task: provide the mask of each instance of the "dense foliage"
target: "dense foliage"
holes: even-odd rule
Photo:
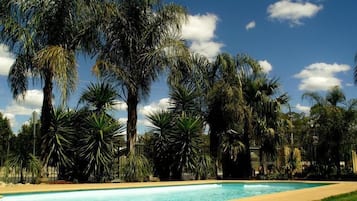
[[[305,93],[303,97],[313,100],[310,115],[291,111],[288,95],[283,92],[278,79],[269,77],[255,59],[247,55],[221,53],[212,61],[200,55],[189,53],[186,42],[180,39],[179,32],[187,17],[185,8],[175,4],[165,4],[158,0],[138,0],[102,1],[66,0],[20,1],[0,0],[0,41],[8,46],[17,59],[9,72],[8,80],[15,99],[25,95],[29,80],[41,80],[44,96],[40,122],[31,120],[15,135],[11,132],[10,121],[0,114],[0,166],[7,182],[11,175],[20,175],[16,182],[27,182],[30,176],[32,182],[39,182],[40,178],[55,174],[57,179],[75,182],[104,182],[120,179],[127,181],[147,181],[153,176],[165,180],[202,179],[217,177],[230,178],[292,178],[296,176],[307,178],[316,177],[326,179],[346,176],[353,177],[351,169],[351,151],[357,149],[356,99],[347,100],[340,88],[334,87],[325,94]],[[170,107],[148,115],[147,118],[151,124],[149,132],[140,137],[137,132],[138,104],[150,95],[150,86],[165,72],[170,91]],[[80,51],[93,55],[96,61],[93,70],[100,81],[89,85],[82,93],[75,109],[66,107],[66,101],[70,93],[74,91],[77,81],[76,54]],[[125,126],[114,118],[115,106],[120,100],[127,104],[128,119]],[[53,108],[53,86],[59,87],[62,97],[60,107]]]

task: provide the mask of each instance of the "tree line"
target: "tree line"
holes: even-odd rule
[[[316,174],[341,175],[340,160],[348,158],[349,151],[355,148],[355,100],[343,108],[339,103],[346,100],[339,88],[332,88],[325,100],[312,92],[303,95],[315,101],[309,117],[290,112],[283,111],[283,107],[288,105],[288,95],[281,91],[279,80],[266,75],[256,60],[247,55],[239,54],[235,56],[225,53],[220,54],[212,61],[200,55],[191,53],[179,35],[182,24],[187,20],[187,12],[182,6],[171,3],[165,4],[156,0],[145,0],[95,1],[89,0],[20,1],[0,0],[0,41],[7,45],[16,58],[9,72],[8,81],[14,98],[22,98],[29,87],[29,81],[42,83],[44,95],[40,123],[24,125],[16,137],[9,131],[2,135],[1,164],[18,169],[22,173],[25,169],[39,175],[42,168],[55,167],[60,179],[82,181],[88,181],[90,177],[97,182],[107,181],[114,178],[115,157],[123,154],[120,148],[125,147],[125,162],[121,171],[126,181],[139,181],[151,173],[162,180],[183,179],[184,172],[194,174],[196,179],[217,176],[223,171],[223,178],[248,178],[252,176],[252,147],[256,147],[259,156],[260,174],[265,176],[267,169],[264,164],[268,160],[274,160],[285,145],[292,146],[287,162],[279,172],[291,174],[296,167],[295,148],[301,149],[301,154],[326,153],[325,157],[311,158],[311,166],[317,169]],[[147,116],[153,126],[152,130],[140,139],[137,135],[138,104],[150,95],[150,86],[163,73],[168,74],[167,80],[170,90],[170,109]],[[96,59],[92,70],[102,82],[90,84],[87,90],[82,94],[77,109],[69,109],[66,104],[69,95],[75,91],[78,78],[76,59],[77,54],[86,54]],[[118,98],[128,105],[128,120],[125,125],[117,121],[108,113]],[[37,138],[37,154],[29,154],[31,126],[41,126]],[[61,92],[61,107],[54,108],[52,100],[54,86]],[[138,138],[144,143],[145,154],[135,152]],[[305,136],[314,136],[319,139],[311,150],[308,146],[312,142]],[[126,140],[121,139],[122,133],[126,134]],[[287,138],[291,133],[296,133],[292,138]],[[5,118],[4,125],[9,124]],[[313,125],[313,129],[305,125]]]

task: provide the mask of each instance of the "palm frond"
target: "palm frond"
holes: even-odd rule
[[[64,105],[68,98],[70,93],[76,89],[78,78],[78,73],[76,67],[75,57],[75,53],[60,46],[49,46],[39,51],[35,59],[36,66],[40,69],[46,69],[50,70],[53,74],[56,82],[61,92],[62,105],[63,103]]]

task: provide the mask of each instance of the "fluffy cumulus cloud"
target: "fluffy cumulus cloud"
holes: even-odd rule
[[[273,68],[271,64],[266,60],[262,60],[258,61],[258,62],[261,67],[263,71],[263,72],[268,73],[271,71],[272,71]]]
[[[278,20],[283,21],[287,21],[292,26],[296,25],[300,25],[302,24],[301,20],[305,18],[310,18],[314,17],[317,13],[323,9],[323,5],[317,5],[309,2],[305,2],[300,0],[296,1],[288,0],[281,0],[273,4],[269,5],[267,11],[269,15],[269,18]]]
[[[146,105],[140,108],[139,111],[140,114],[146,116],[156,112],[163,111],[167,110],[170,106],[170,99],[168,98],[162,98],[164,99],[160,99],[158,102],[154,102],[148,105]]]
[[[344,64],[340,64],[334,63],[335,64],[319,63],[315,63],[306,67],[299,73],[293,76],[299,79],[301,79],[301,82],[299,86],[299,89],[305,91],[318,91],[320,90],[325,91],[329,89],[334,86],[338,86],[342,87],[342,81],[336,77],[337,73],[349,71],[352,68],[348,65]]]
[[[310,111],[310,107],[301,105],[302,104],[298,104],[294,107],[300,112],[302,112],[306,114],[307,115],[309,115]]]
[[[217,15],[211,14],[206,14],[204,15],[197,15],[189,16],[187,22],[182,27],[182,38],[190,42],[191,43],[190,48],[193,52],[201,54],[205,56],[211,60],[218,54],[223,46],[223,44],[218,42],[214,41],[215,36],[215,32],[218,19]]]
[[[248,23],[245,28],[247,29],[245,30],[248,30],[252,29],[256,27],[256,22],[254,21],[252,21]]]
[[[39,108],[42,106],[43,96],[43,92],[40,90],[27,90],[23,99],[22,96],[18,97],[15,102],[16,102],[16,105],[18,105],[26,107],[35,108]]]
[[[11,126],[13,130],[17,128],[19,126],[17,120],[16,122],[17,116],[31,116],[34,111],[35,111],[40,114],[42,103],[43,95],[42,91],[38,90],[28,90],[25,95],[23,100],[20,96],[17,100],[14,100],[8,105],[3,109],[0,110],[1,114],[2,113],[10,120]]]
[[[13,56],[9,51],[8,47],[3,44],[0,44],[0,75],[5,76],[7,76],[11,66],[14,62],[15,60]]]

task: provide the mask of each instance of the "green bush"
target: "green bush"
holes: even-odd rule
[[[122,167],[121,171],[123,174],[123,179],[127,182],[129,182],[146,181],[151,174],[152,176],[152,169],[150,164],[146,157],[144,155],[138,154],[129,153],[129,154],[126,158]]]

